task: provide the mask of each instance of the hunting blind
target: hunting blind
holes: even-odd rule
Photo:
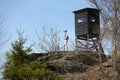
[[[97,45],[97,41],[99,37],[100,31],[100,26],[99,15],[99,11],[98,9],[90,8],[84,8],[86,9],[76,10],[78,11],[73,11],[73,12],[75,16],[75,31],[76,41],[76,45],[77,47],[81,47],[85,49],[95,49],[95,48]]]

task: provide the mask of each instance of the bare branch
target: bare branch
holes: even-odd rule
[[[46,51],[44,52],[48,51],[46,52],[51,51],[59,51],[60,50],[59,46],[60,48],[60,39],[58,35],[58,32],[54,30],[56,29],[50,28],[51,29],[47,29],[45,28],[47,27],[43,26],[41,31],[37,32],[39,31],[36,31],[37,37],[38,35],[39,43],[38,41],[38,46],[41,52],[42,51]]]

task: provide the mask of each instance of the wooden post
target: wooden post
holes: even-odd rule
[[[86,50],[89,51],[89,34],[87,34],[87,39]]]
[[[78,49],[78,43],[77,45],[78,41],[77,43],[77,38],[75,38],[76,44],[75,48],[76,48],[77,51]]]

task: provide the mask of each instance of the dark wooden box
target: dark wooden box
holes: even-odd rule
[[[97,9],[90,8],[87,8],[79,10],[73,12],[75,15],[75,36],[79,38],[80,37],[86,37],[87,34],[89,34],[90,38],[98,37],[100,33],[100,29],[99,14],[99,10]]]

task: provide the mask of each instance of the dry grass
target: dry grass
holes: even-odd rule
[[[114,73],[113,67],[112,60],[113,59],[109,58],[108,59],[106,62],[102,63],[102,67],[103,65],[102,70],[99,65],[89,66],[88,70],[86,72],[80,73],[68,73],[64,75],[61,75],[61,78],[62,76],[64,80],[118,80],[116,79],[115,78],[115,77],[117,73],[115,71]]]

